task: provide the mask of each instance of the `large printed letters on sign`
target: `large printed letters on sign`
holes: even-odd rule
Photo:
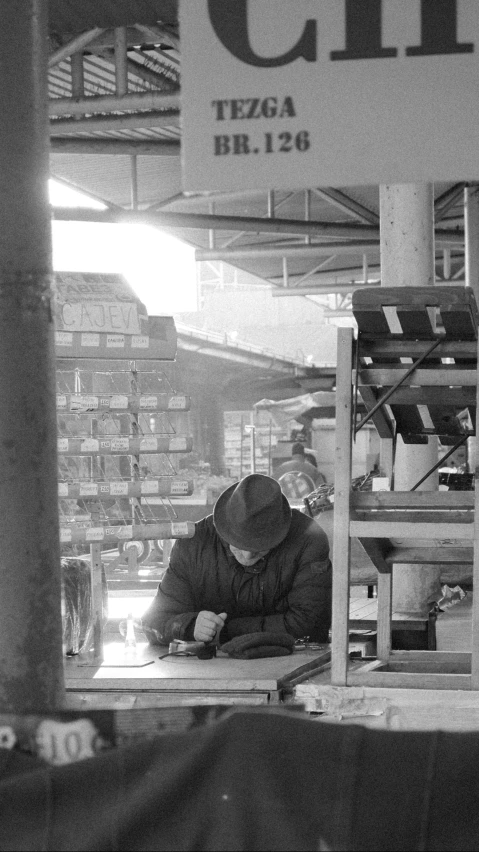
[[[286,65],[301,57],[310,62],[316,61],[316,22],[312,20],[307,20],[303,33],[299,41],[291,50],[279,57],[269,58],[259,57],[251,48],[248,32],[248,0],[208,0],[208,10],[211,23],[217,36],[227,50],[242,62],[258,67],[277,67]]]
[[[218,38],[226,49],[243,63],[257,67],[271,68],[287,65],[300,58],[308,62],[317,62],[317,20],[307,18],[301,38],[291,50],[279,56],[266,58],[258,55],[251,48],[248,30],[248,0],[208,0],[208,11],[211,24]],[[345,50],[332,50],[329,58],[333,61],[391,58],[399,55],[396,47],[382,47],[382,22],[383,0],[345,0]],[[457,41],[457,0],[417,0],[420,4],[421,44],[406,47],[406,56],[442,55],[474,52],[474,43],[461,43]],[[318,16],[321,11],[321,2],[318,0]]]

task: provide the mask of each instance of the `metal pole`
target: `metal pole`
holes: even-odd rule
[[[250,435],[250,470],[251,474],[256,473],[256,456],[255,435],[256,427],[252,424],[246,424],[245,429]]]
[[[137,156],[133,154],[130,158],[130,170],[131,192],[131,207],[134,211],[138,209],[138,171]]]
[[[115,74],[116,88],[116,95],[121,96],[127,95],[128,90],[128,77],[127,54],[127,32],[126,27],[119,27],[114,29]]]
[[[62,706],[64,694],[56,440],[55,370],[51,284],[51,229],[48,189],[47,0],[0,0],[2,23],[0,30],[0,105],[3,118],[0,133],[0,400],[0,709],[5,712],[46,712]]]

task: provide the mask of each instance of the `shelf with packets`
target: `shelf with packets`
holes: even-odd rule
[[[63,359],[57,373],[57,414],[58,488],[61,550],[63,554],[89,554],[92,582],[92,613],[98,628],[102,613],[101,594],[98,587],[104,571],[107,580],[138,582],[147,561],[158,574],[169,541],[194,535],[194,523],[178,518],[174,505],[175,497],[186,497],[193,492],[194,482],[177,474],[176,457],[192,451],[192,438],[184,434],[190,403],[189,397],[175,390],[160,365],[147,362],[141,370],[135,362],[96,362],[84,361],[70,364]],[[95,658],[102,655],[102,629],[97,629],[94,651]]]
[[[125,533],[126,527],[139,526],[138,539],[148,538],[147,524],[152,524],[151,538],[173,538],[194,532],[192,526],[178,526],[170,498],[192,494],[193,483],[178,476],[169,456],[192,451],[192,438],[177,434],[171,419],[177,412],[188,412],[190,405],[190,398],[169,388],[162,370],[139,371],[135,369],[96,370],[76,368],[57,372],[57,394],[60,519],[62,542],[80,543],[86,539],[75,530],[77,508],[82,516],[81,526],[89,513],[97,517],[88,526],[99,529],[99,518],[108,534],[97,534],[97,541],[111,542],[116,537],[123,542],[136,537]],[[165,517],[158,518],[158,497]],[[149,504],[149,497],[156,497],[154,511]],[[154,528],[161,521],[161,536]],[[111,530],[113,519],[117,525],[117,533]]]

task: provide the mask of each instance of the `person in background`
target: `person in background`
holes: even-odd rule
[[[314,454],[312,452],[305,450],[304,454],[305,460],[310,462],[312,464],[317,468],[318,467],[316,458]]]
[[[310,478],[314,487],[325,484],[326,480],[323,474],[318,470],[316,466],[306,459],[304,444],[297,442],[292,445],[291,454],[291,459],[281,464],[276,470],[273,477],[279,481],[284,474],[292,472],[296,472],[304,474]]]
[[[276,479],[262,474],[251,474],[228,488],[219,496],[212,514],[196,523],[194,536],[189,539],[178,539],[173,546],[169,564],[153,602],[142,618],[142,627],[151,643],[165,645],[174,640],[210,642],[218,637],[221,643],[240,635],[259,632],[284,632],[298,639],[308,635],[312,641],[327,642],[331,620],[331,567],[328,538],[317,522],[289,505]]]

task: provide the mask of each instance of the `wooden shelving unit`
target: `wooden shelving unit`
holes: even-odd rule
[[[478,396],[478,312],[472,292],[464,287],[439,285],[421,288],[367,288],[355,292],[352,307],[359,328],[356,341],[352,329],[340,329],[338,339],[337,399],[332,646],[332,681],[334,685],[448,689],[479,689],[479,600],[473,602],[472,631],[472,654],[450,654],[431,651],[391,651],[393,566],[400,564],[416,565],[419,572],[423,564],[471,564],[474,583],[479,588],[478,510],[479,486],[473,491],[416,491],[412,491],[351,492],[351,451],[355,432],[370,418],[380,435],[387,474],[394,480],[394,443],[399,433],[405,443],[426,444],[430,435],[436,435],[447,455],[475,434]],[[378,570],[377,659],[351,671],[348,659],[348,621],[350,601],[350,540],[357,537]],[[369,413],[359,421],[356,415],[358,395],[363,401]]]
[[[120,275],[66,272],[55,275],[55,340],[57,393],[58,491],[62,556],[89,553],[91,588],[91,609],[95,658],[101,658],[103,646],[103,606],[102,557],[105,549],[110,549],[108,570],[117,562],[129,577],[137,576],[139,562],[150,552],[166,558],[170,540],[194,535],[194,522],[177,518],[173,498],[192,495],[194,483],[176,472],[178,455],[192,451],[192,440],[178,424],[190,407],[190,398],[173,387],[163,364],[176,359],[177,335],[173,318],[169,316],[148,317],[146,309]],[[120,556],[110,558],[117,547]]]

